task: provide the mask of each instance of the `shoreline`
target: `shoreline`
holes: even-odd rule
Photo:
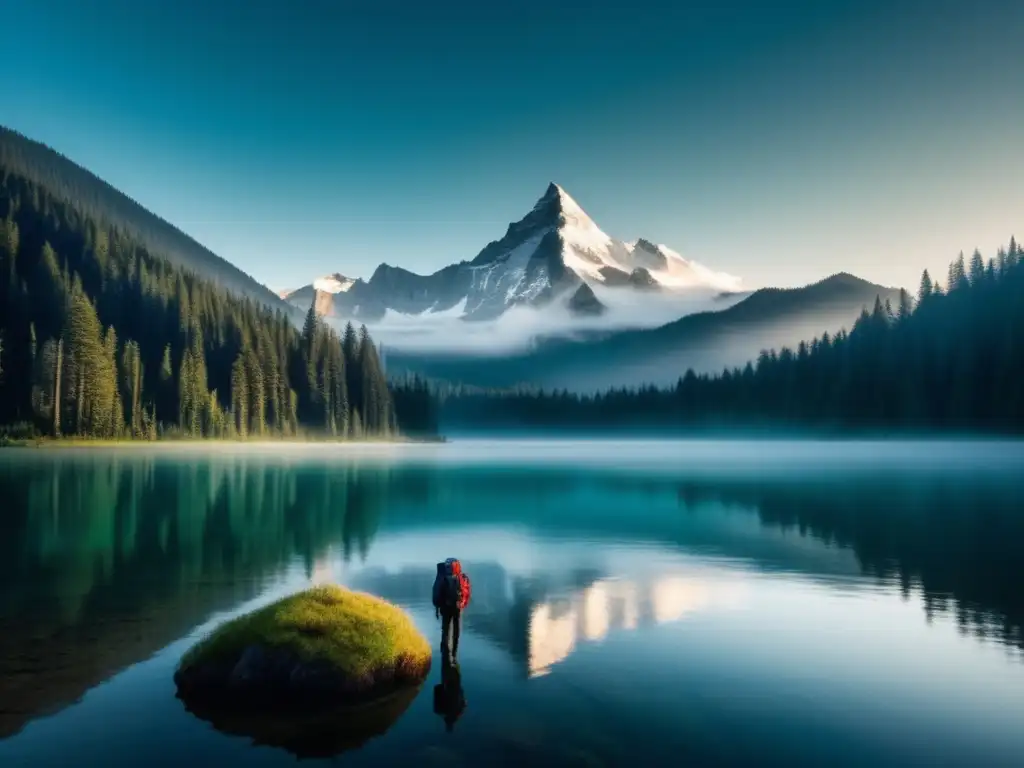
[[[150,440],[134,439],[50,438],[16,439],[0,442],[0,449],[9,448],[32,450],[40,450],[70,448],[109,448],[171,446],[213,447],[218,446],[293,446],[297,445],[350,446],[388,446],[441,444],[450,442],[446,436],[428,437],[400,437],[334,440],[301,438],[237,439],[178,438]]]

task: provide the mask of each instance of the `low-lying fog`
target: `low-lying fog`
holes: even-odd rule
[[[741,301],[746,294],[723,295],[716,290],[694,289],[683,294],[675,293],[642,292],[594,286],[595,297],[607,308],[601,315],[591,316],[574,315],[568,308],[568,295],[543,308],[520,306],[512,307],[495,320],[467,321],[462,319],[463,304],[445,311],[406,315],[389,311],[382,320],[366,324],[373,338],[384,347],[398,351],[500,356],[528,351],[537,338],[659,327],[687,315],[710,310],[723,310]]]

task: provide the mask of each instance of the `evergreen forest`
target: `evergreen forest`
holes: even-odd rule
[[[376,347],[366,329],[349,326],[340,334],[319,319],[311,307],[300,330],[287,311],[235,293],[150,251],[128,228],[112,225],[95,209],[81,205],[59,182],[8,163],[0,166],[0,424],[9,438],[31,436],[154,439],[161,437],[253,438],[290,437],[346,438],[387,437],[399,433],[398,416]]]
[[[1024,430],[1024,252],[1014,238],[988,262],[977,250],[968,260],[961,254],[949,267],[945,288],[925,270],[916,297],[903,290],[895,307],[877,297],[872,312],[865,309],[849,330],[800,343],[796,349],[766,350],[743,367],[708,375],[686,371],[672,388],[620,389],[584,395],[562,391],[482,391],[453,386],[441,387],[440,419],[445,429],[554,429],[578,431],[624,429],[636,431],[810,430],[832,432],[957,432],[1019,434]]]

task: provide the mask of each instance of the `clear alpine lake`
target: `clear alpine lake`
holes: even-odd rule
[[[426,684],[393,726],[342,756],[344,765],[789,765],[1020,766],[1024,742],[1024,442],[648,441],[464,441],[432,445],[189,445],[0,450],[0,766],[117,765],[291,765],[295,754],[220,731],[184,710],[171,678],[181,654],[219,622],[313,583],[338,582],[402,605],[437,647],[440,630],[429,601],[435,562],[460,557],[474,585],[459,654],[465,709],[454,722],[435,711],[432,690],[440,681],[439,653]]]

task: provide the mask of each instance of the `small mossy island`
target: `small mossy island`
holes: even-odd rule
[[[186,653],[175,674],[178,695],[192,712],[215,721],[228,713],[233,721],[240,715],[262,714],[283,715],[318,715],[352,707],[372,708],[391,713],[395,707],[377,707],[384,699],[406,699],[410,689],[417,689],[430,671],[431,646],[404,611],[379,598],[327,584],[296,594],[226,623]]]

